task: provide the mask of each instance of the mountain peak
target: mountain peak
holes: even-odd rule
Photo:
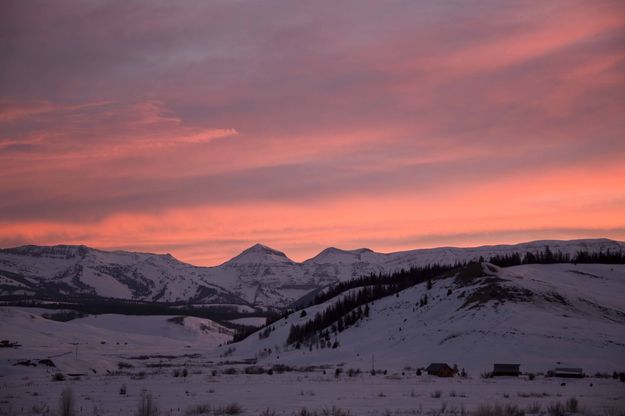
[[[341,253],[345,253],[348,251],[334,247],[328,247],[320,252],[319,255],[326,254]]]
[[[244,251],[264,252],[272,252],[284,254],[274,249],[268,246],[264,245],[260,243],[256,243]]]
[[[282,252],[262,244],[257,243],[241,252],[241,253],[225,263],[226,264],[246,264],[269,263],[292,263],[294,262],[290,259]]]
[[[370,253],[377,254],[370,249],[364,248],[349,250],[340,249],[335,247],[328,247],[320,252],[318,255],[306,261],[307,262],[320,263],[345,262],[350,263],[355,260],[360,261],[362,255]]]

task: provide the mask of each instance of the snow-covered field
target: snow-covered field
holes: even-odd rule
[[[214,348],[230,340],[233,332],[210,320],[191,317],[106,315],[90,316],[66,322],[58,322],[42,318],[40,314],[54,312],[50,310],[0,307],[0,338],[21,344],[19,348],[0,348],[0,376],[18,375],[30,367],[15,365],[18,361],[50,359],[56,364],[55,372],[87,374],[100,374],[117,370],[119,361],[128,356],[160,354],[164,351],[176,355],[200,353]]]
[[[576,398],[579,404],[578,414],[597,415],[617,415],[625,413],[625,385],[617,380],[588,378],[576,380],[564,380],[538,377],[532,381],[522,378],[482,379],[478,377],[445,379],[425,375],[419,376],[408,370],[373,376],[367,372],[350,378],[344,373],[337,378],[332,370],[317,369],[312,372],[290,372],[270,375],[222,374],[231,366],[211,364],[206,359],[178,358],[171,361],[181,368],[185,363],[189,373],[187,377],[174,377],[174,368],[145,368],[135,360],[126,360],[136,367],[122,373],[111,375],[87,375],[64,381],[50,381],[54,370],[33,369],[19,375],[7,376],[0,378],[0,409],[3,414],[39,414],[57,410],[61,391],[67,386],[72,388],[78,414],[129,415],[136,413],[139,396],[144,389],[150,392],[162,414],[185,414],[202,405],[208,405],[215,409],[226,409],[228,405],[237,404],[245,415],[273,414],[268,409],[280,414],[290,415],[303,409],[318,410],[335,407],[348,411],[353,415],[418,414],[458,414],[462,411],[472,411],[482,404],[513,404],[526,411],[532,406],[545,413],[550,405]],[[122,395],[119,390],[126,386],[126,394]],[[239,366],[237,371],[242,371],[245,366]]]

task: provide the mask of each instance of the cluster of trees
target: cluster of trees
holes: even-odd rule
[[[609,250],[606,252],[591,253],[585,252],[579,252],[572,261],[574,263],[601,264],[625,264],[625,253],[621,252],[614,252]]]
[[[296,348],[303,342],[307,341],[312,335],[316,335],[320,338],[329,341],[330,339],[330,330],[326,329],[331,327],[331,332],[336,334],[355,324],[361,319],[369,316],[370,309],[367,303],[371,301],[388,295],[389,288],[384,285],[364,287],[356,292],[344,296],[339,300],[321,312],[316,314],[313,319],[307,321],[301,325],[296,324],[291,326],[287,342],[289,344],[296,344]]]
[[[370,309],[368,303],[397,293],[407,288],[420,283],[427,283],[428,289],[432,286],[431,280],[461,266],[457,264],[453,266],[430,265],[422,267],[414,267],[407,270],[403,270],[387,275],[372,275],[340,283],[331,289],[315,298],[311,304],[311,306],[333,298],[346,291],[360,287],[360,289],[344,295],[337,301],[321,312],[316,314],[314,318],[301,325],[291,325],[287,343],[298,345],[316,336],[324,339],[324,329],[331,327],[332,332],[336,334],[353,325],[361,319],[369,316]],[[421,303],[427,304],[427,299]]]
[[[523,256],[519,253],[515,253],[493,256],[487,261],[500,267],[507,267],[525,264],[545,264],[568,263],[586,263],[609,264],[625,264],[625,253],[612,251],[591,253],[584,251],[579,251],[576,255],[572,256],[567,253],[557,252],[553,252],[548,245],[544,249],[536,253],[526,252]],[[478,260],[483,263],[483,257]]]
[[[453,265],[431,265],[416,267],[412,267],[408,270],[402,269],[390,274],[372,274],[347,281],[338,283],[322,293],[318,294],[308,306],[312,306],[320,304],[335,297],[340,294],[348,290],[360,287],[373,286],[391,286],[395,289],[390,293],[392,294],[414,285],[428,281],[452,270],[457,269],[467,264],[458,262]],[[431,287],[431,282],[427,284]]]
[[[271,333],[271,332],[275,330],[275,327],[273,326],[267,326],[265,329],[259,332],[259,339],[263,339],[268,338]]]

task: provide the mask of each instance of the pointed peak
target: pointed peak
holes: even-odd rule
[[[261,243],[257,243],[243,251],[245,252],[250,251],[259,252],[276,252],[281,253],[281,252]]]
[[[240,255],[251,253],[269,255],[273,255],[287,258],[287,256],[282,252],[265,245],[257,243],[252,246],[244,250]]]
[[[257,243],[246,249],[236,256],[224,264],[243,264],[272,263],[294,263],[284,253],[265,245]]]

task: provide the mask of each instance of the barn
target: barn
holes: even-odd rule
[[[429,375],[434,375],[440,377],[453,377],[454,371],[448,364],[444,363],[432,363],[425,369]]]
[[[492,374],[494,376],[520,376],[520,364],[516,364],[496,363],[494,366]]]

